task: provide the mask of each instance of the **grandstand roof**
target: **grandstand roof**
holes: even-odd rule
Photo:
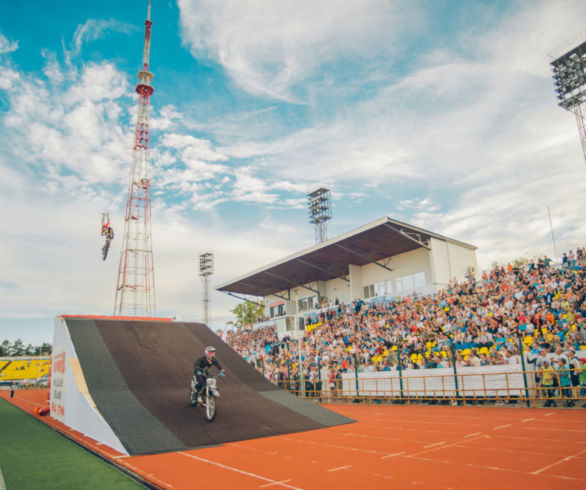
[[[475,246],[446,237],[384,216],[380,219],[272,263],[226,283],[219,285],[216,289],[223,292],[245,294],[259,296],[266,296],[298,286],[320,280],[325,281],[349,275],[349,264],[365,265],[422,247],[429,248],[429,238],[435,238],[475,250]],[[378,264],[391,269],[387,264]]]

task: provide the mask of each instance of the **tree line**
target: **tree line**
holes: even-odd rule
[[[52,351],[52,346],[48,343],[44,343],[39,346],[34,346],[31,344],[25,345],[22,339],[17,339],[16,341],[12,342],[5,340],[0,344],[0,357],[10,357],[33,356],[40,356],[51,355]]]

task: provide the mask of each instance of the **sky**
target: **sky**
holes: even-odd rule
[[[333,214],[327,230],[330,239],[385,215],[476,246],[479,269],[489,268],[493,262],[554,253],[548,206],[558,253],[586,244],[586,167],[574,115],[557,106],[551,75],[550,54],[586,29],[586,3],[581,0],[433,0],[294,0],[152,0],[152,39],[150,67],[154,74],[151,110],[152,219],[157,315],[200,321],[202,286],[198,273],[198,255],[206,251],[216,254],[212,287],[315,244],[314,230],[308,221],[307,193],[324,185],[332,190]],[[53,318],[60,314],[112,314],[113,310],[137,104],[135,89],[142,56],[147,0],[85,2],[26,0],[3,0],[0,21],[0,205],[3,227],[0,237],[0,338],[35,344],[52,341]],[[212,290],[212,328],[223,328],[238,300]],[[100,223],[103,212],[109,212],[116,235],[107,261],[101,261]]]

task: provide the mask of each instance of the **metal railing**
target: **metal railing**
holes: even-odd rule
[[[490,402],[500,404],[525,404],[532,407],[561,404],[573,406],[582,406],[586,401],[586,384],[582,385],[577,384],[580,369],[568,370],[573,383],[569,386],[562,386],[562,378],[557,371],[554,376],[554,386],[545,386],[540,382],[541,373],[537,371],[498,372],[449,375],[427,375],[404,377],[392,376],[371,378],[346,376],[331,383],[328,379],[316,380],[300,380],[295,378],[280,380],[279,386],[302,398],[314,399],[324,402],[345,402],[400,403],[409,404],[420,403],[466,405]]]

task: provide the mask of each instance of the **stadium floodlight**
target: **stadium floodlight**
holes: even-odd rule
[[[199,275],[202,281],[202,320],[205,325],[209,326],[211,312],[210,289],[210,277],[214,272],[214,253],[207,252],[199,255]]]
[[[586,161],[586,125],[585,121],[586,113],[586,31],[583,32],[550,54],[553,73],[554,84],[559,106],[575,115],[579,131],[584,157]]]
[[[308,200],[310,223],[314,225],[315,229],[315,233],[316,243],[320,243],[327,240],[327,221],[332,218],[331,203],[331,195],[330,190],[322,187],[308,194]]]

